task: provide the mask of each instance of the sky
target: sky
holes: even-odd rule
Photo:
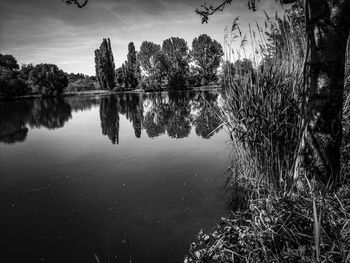
[[[194,38],[204,33],[209,35],[223,45],[224,31],[226,26],[231,26],[234,19],[239,16],[242,31],[248,33],[248,23],[254,25],[256,21],[262,24],[265,17],[263,9],[272,16],[277,12],[281,11],[281,5],[274,0],[263,0],[257,3],[258,12],[253,12],[247,8],[247,0],[233,0],[232,4],[226,7],[224,11],[216,14],[210,18],[208,24],[202,24],[199,16],[195,14],[195,9],[205,2],[204,0],[89,0],[88,5],[82,9],[66,5],[60,0],[0,0],[0,54],[13,54],[20,64],[54,63],[66,72],[83,73],[89,75],[95,75],[94,60],[94,50],[98,48],[103,38],[110,38],[116,67],[120,66],[126,59],[128,42],[134,42],[137,51],[144,40],[160,44],[166,39],[173,36],[184,38],[190,47]],[[206,0],[207,4],[217,5],[221,0]]]

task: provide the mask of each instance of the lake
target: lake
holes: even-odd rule
[[[228,136],[215,112],[223,99],[219,92],[199,92],[147,93],[123,93],[105,96],[75,97],[5,101],[0,102],[1,237],[3,244],[1,258],[6,262],[97,262],[96,257],[102,262],[122,262],[141,262],[183,262],[185,254],[201,229],[212,230],[221,217],[229,214],[224,184],[227,169],[230,164]]]

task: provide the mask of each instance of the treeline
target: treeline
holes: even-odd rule
[[[58,68],[58,66],[53,64],[40,64],[36,65],[30,64],[23,64],[19,66],[14,56],[0,54],[0,95],[6,97],[10,97],[28,95],[56,96],[60,96],[65,91],[95,90],[97,85],[95,85],[96,79],[82,74],[75,74],[73,73],[69,74]]]
[[[138,89],[149,90],[172,89],[181,89],[196,86],[201,86],[213,84],[218,82],[218,76],[217,72],[222,60],[223,52],[222,46],[215,40],[205,34],[203,34],[193,40],[191,51],[184,39],[176,37],[172,37],[163,41],[162,45],[147,41],[142,42],[139,51],[136,51],[133,41],[129,43],[127,59],[120,68],[115,69],[113,54],[110,39],[104,39],[99,49],[95,50],[95,56],[96,76],[102,89],[117,90],[131,90]]]

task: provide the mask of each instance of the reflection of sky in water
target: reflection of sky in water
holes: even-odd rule
[[[83,98],[69,98],[54,102],[35,100],[15,102],[16,108],[7,105],[11,110],[18,109],[17,117],[12,110],[12,123],[1,115],[1,127],[7,127],[10,135],[15,133],[18,127],[28,127],[26,138],[20,142],[8,144],[15,136],[8,136],[2,131],[1,136],[5,136],[7,142],[0,144],[1,196],[1,233],[6,241],[4,258],[12,257],[13,261],[49,262],[95,262],[93,255],[94,251],[107,263],[107,238],[111,239],[111,255],[119,262],[126,262],[128,258],[127,238],[130,242],[133,259],[137,262],[181,262],[189,246],[201,228],[211,229],[216,221],[225,214],[223,181],[228,162],[227,134],[222,130],[207,139],[197,135],[203,133],[200,129],[206,130],[207,111],[196,94],[168,98],[165,93],[159,97],[139,99],[129,95],[123,97]],[[110,138],[117,136],[120,144],[112,144]],[[153,125],[159,125],[159,129],[152,133]],[[190,128],[188,132],[183,122],[188,123]],[[182,139],[173,139],[168,133]],[[137,131],[141,122],[141,134]],[[215,107],[216,99],[211,99]],[[147,119],[152,112],[152,118]],[[159,130],[165,132],[157,134]]]

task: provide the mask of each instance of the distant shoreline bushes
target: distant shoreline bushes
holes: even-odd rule
[[[50,97],[61,96],[65,91],[70,92],[90,91],[98,89],[99,87],[96,83],[96,78],[87,76],[82,74],[66,73],[53,64],[39,64],[34,66],[33,64],[24,64],[20,67],[18,64],[16,59],[11,55],[4,55],[0,54],[0,96],[7,98],[26,96],[31,96],[40,95],[44,97]]]

